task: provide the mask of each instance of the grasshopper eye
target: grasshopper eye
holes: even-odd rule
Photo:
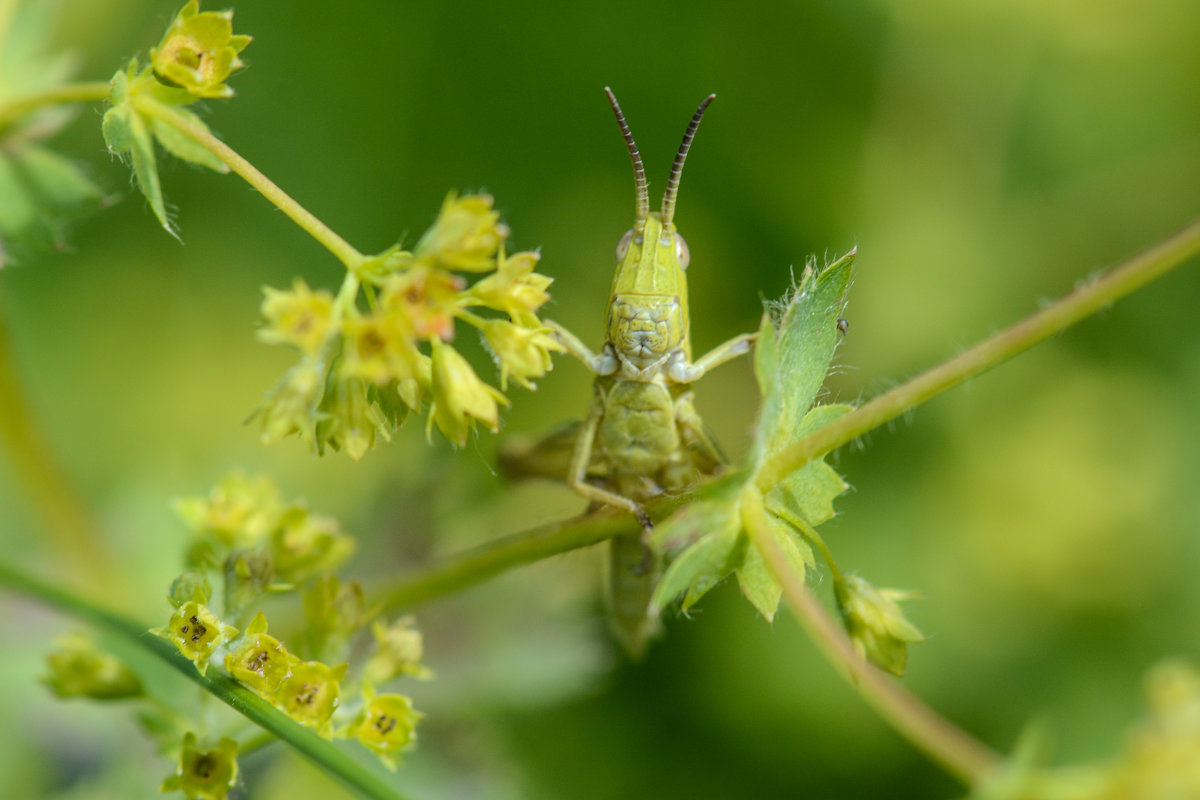
[[[628,250],[633,237],[634,232],[631,228],[621,238],[616,248],[616,259],[619,261],[624,258]]]
[[[678,263],[681,269],[686,270],[690,262],[690,251],[688,245],[681,235],[675,233],[675,252]]]

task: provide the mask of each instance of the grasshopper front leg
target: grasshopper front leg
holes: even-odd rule
[[[574,334],[559,324],[551,320],[543,320],[543,324],[550,329],[555,338],[565,347],[568,353],[582,362],[589,370],[598,375],[603,376],[611,375],[617,370],[618,364],[617,359],[607,351],[597,354],[592,351]]]
[[[581,427],[572,455],[568,477],[568,484],[575,492],[592,501],[617,507],[626,510],[635,516],[645,532],[652,528],[652,522],[643,508],[635,501],[587,482],[587,473],[591,462],[596,433],[604,412],[604,399],[598,392],[588,416]]]
[[[737,336],[719,345],[693,363],[678,361],[672,364],[667,370],[668,378],[677,383],[691,383],[698,380],[711,370],[749,351],[757,338],[757,333],[750,333]]]

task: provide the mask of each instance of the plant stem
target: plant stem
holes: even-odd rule
[[[0,107],[0,133],[31,112],[43,107],[70,103],[102,101],[110,96],[111,84],[106,81],[68,84],[51,88],[46,90],[18,98]]]
[[[546,525],[492,541],[464,551],[398,580],[392,578],[374,592],[385,611],[394,611],[418,605],[487,580],[510,569],[538,561],[563,552],[595,544],[638,527],[631,515],[613,513],[596,513],[586,517]]]
[[[785,601],[825,656],[859,692],[878,714],[911,743],[969,786],[973,786],[998,767],[1001,758],[985,745],[935,712],[909,691],[860,656],[849,639],[805,584],[803,576],[797,573],[766,528],[761,506],[761,494],[751,489],[743,495],[744,501],[757,497],[758,513],[742,514],[751,539],[760,552],[770,572],[782,587]]]
[[[104,536],[69,476],[53,455],[53,449],[46,440],[23,390],[3,309],[3,294],[0,290],[0,449],[7,450],[14,466],[15,477],[22,487],[25,498],[42,520],[52,546],[40,548],[44,552],[52,552],[78,581],[96,590],[120,584],[108,580],[112,574],[111,558],[102,545]]]
[[[604,510],[563,522],[552,523],[497,539],[469,549],[399,579],[391,578],[377,586],[371,593],[386,611],[394,611],[418,605],[482,582],[510,569],[544,559],[561,553],[595,544],[619,535],[639,531],[640,526],[631,514]],[[664,497],[647,504],[647,511],[656,519],[662,519],[678,508],[704,497],[726,491],[728,486],[745,480],[744,473],[733,473],[696,486],[686,494]]]
[[[1101,275],[1084,283],[1059,300],[924,373],[876,397],[805,438],[776,453],[763,466],[755,480],[759,490],[766,492],[783,478],[810,462],[901,415],[937,395],[1013,357],[1154,280],[1200,253],[1200,219],[1176,234]]]
[[[202,676],[192,662],[182,656],[171,643],[160,637],[149,633],[145,626],[53,585],[41,581],[0,562],[0,584],[94,625],[141,647],[190,679],[256,724],[292,746],[303,756],[365,797],[387,800],[403,800],[403,796],[337,746],[298,724],[242,684],[212,667]]]
[[[366,257],[285,192],[245,159],[205,128],[179,114],[171,107],[142,92],[132,94],[132,103],[140,113],[160,120],[181,132],[208,150],[240,176],[340,260],[350,273],[356,273]]]

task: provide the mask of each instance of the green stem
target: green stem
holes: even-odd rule
[[[41,518],[50,541],[41,551],[54,553],[56,561],[66,566],[76,581],[97,590],[119,584],[110,580],[113,573],[110,555],[102,545],[104,536],[68,474],[53,455],[54,450],[42,434],[42,430],[24,393],[3,309],[3,294],[0,290],[0,448],[8,452],[14,466],[14,476],[23,489],[20,493]]]
[[[28,114],[43,107],[71,103],[100,101],[108,98],[111,91],[110,82],[87,82],[59,86],[18,98],[0,107],[0,133]]]
[[[60,588],[36,579],[0,562],[0,584],[87,622],[142,648],[177,670],[251,721],[292,746],[303,756],[365,797],[387,800],[403,800],[403,796],[332,743],[298,724],[236,680],[211,667],[205,676],[168,641],[150,633],[140,624]]]
[[[743,513],[743,519],[751,539],[760,552],[770,572],[782,587],[788,605],[822,652],[884,720],[919,749],[970,787],[999,767],[1001,759],[988,747],[938,714],[900,684],[867,662],[858,654],[850,640],[805,584],[803,575],[797,573],[766,528],[759,493],[751,489],[742,496],[747,500],[757,497],[758,513]]]
[[[511,569],[575,549],[593,545],[618,535],[637,532],[641,528],[632,515],[622,512],[600,511],[574,520],[553,523],[491,541],[467,550],[399,579],[391,578],[371,592],[386,611],[394,611],[418,605],[482,582]],[[662,498],[646,506],[654,519],[661,519],[680,507],[701,498],[725,491],[732,483],[745,480],[744,474],[736,473],[697,486],[686,494]]]
[[[228,166],[340,260],[351,273],[356,273],[366,257],[285,192],[245,159],[205,128],[179,114],[170,106],[143,92],[133,93],[131,100],[137,111],[171,126],[201,145]]]
[[[786,476],[810,462],[901,415],[941,393],[1005,361],[1131,293],[1200,253],[1200,219],[1181,231],[1105,273],[1083,284],[1056,302],[922,374],[880,395],[771,457],[759,472],[756,483],[760,491],[767,492]]]

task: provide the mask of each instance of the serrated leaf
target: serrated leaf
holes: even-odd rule
[[[822,460],[812,462],[790,474],[774,487],[768,495],[768,506],[785,509],[814,528],[834,516],[833,501],[849,487],[838,473]],[[806,414],[797,431],[796,438],[803,438],[815,432],[852,409],[849,405],[835,404],[814,407]]]
[[[851,252],[819,271],[807,267],[800,284],[788,299],[775,322],[776,336],[775,380],[767,394],[757,439],[758,450],[764,455],[774,452],[794,440],[823,383],[839,340],[837,320],[843,309],[855,251]]]
[[[129,118],[131,137],[129,152],[137,184],[163,228],[174,237],[176,234],[168,218],[162,193],[154,149],[154,139],[145,123],[138,114],[130,114]]]
[[[668,550],[685,543],[689,543],[668,567],[651,600],[651,607],[660,610],[681,594],[685,594],[683,606],[685,610],[697,601],[731,571],[730,557],[739,544],[740,526],[735,499],[705,501],[686,507],[655,528],[654,541],[661,549]]]
[[[771,574],[757,547],[748,547],[743,563],[736,573],[739,586],[743,594],[765,619],[772,622],[782,594],[782,589]]]
[[[754,352],[754,370],[759,389],[764,398],[774,398],[772,390],[776,384],[778,369],[778,360],[776,336],[774,325],[769,314],[764,314],[760,326]]]
[[[106,111],[102,119],[102,133],[109,151],[115,155],[122,155],[131,149],[133,138],[132,120],[134,116],[133,110],[127,105],[121,104],[114,106]]]
[[[157,119],[150,119],[149,122],[152,133],[161,145],[174,156],[190,163],[210,169],[222,174],[228,173],[231,169],[211,152],[177,129]],[[207,127],[199,117],[184,108],[174,108],[175,113],[186,118],[191,122],[208,131]]]
[[[35,145],[27,145],[21,149],[19,168],[43,208],[57,214],[73,213],[100,203],[104,198],[104,192],[84,174],[79,167],[70,160],[51,151]]]

